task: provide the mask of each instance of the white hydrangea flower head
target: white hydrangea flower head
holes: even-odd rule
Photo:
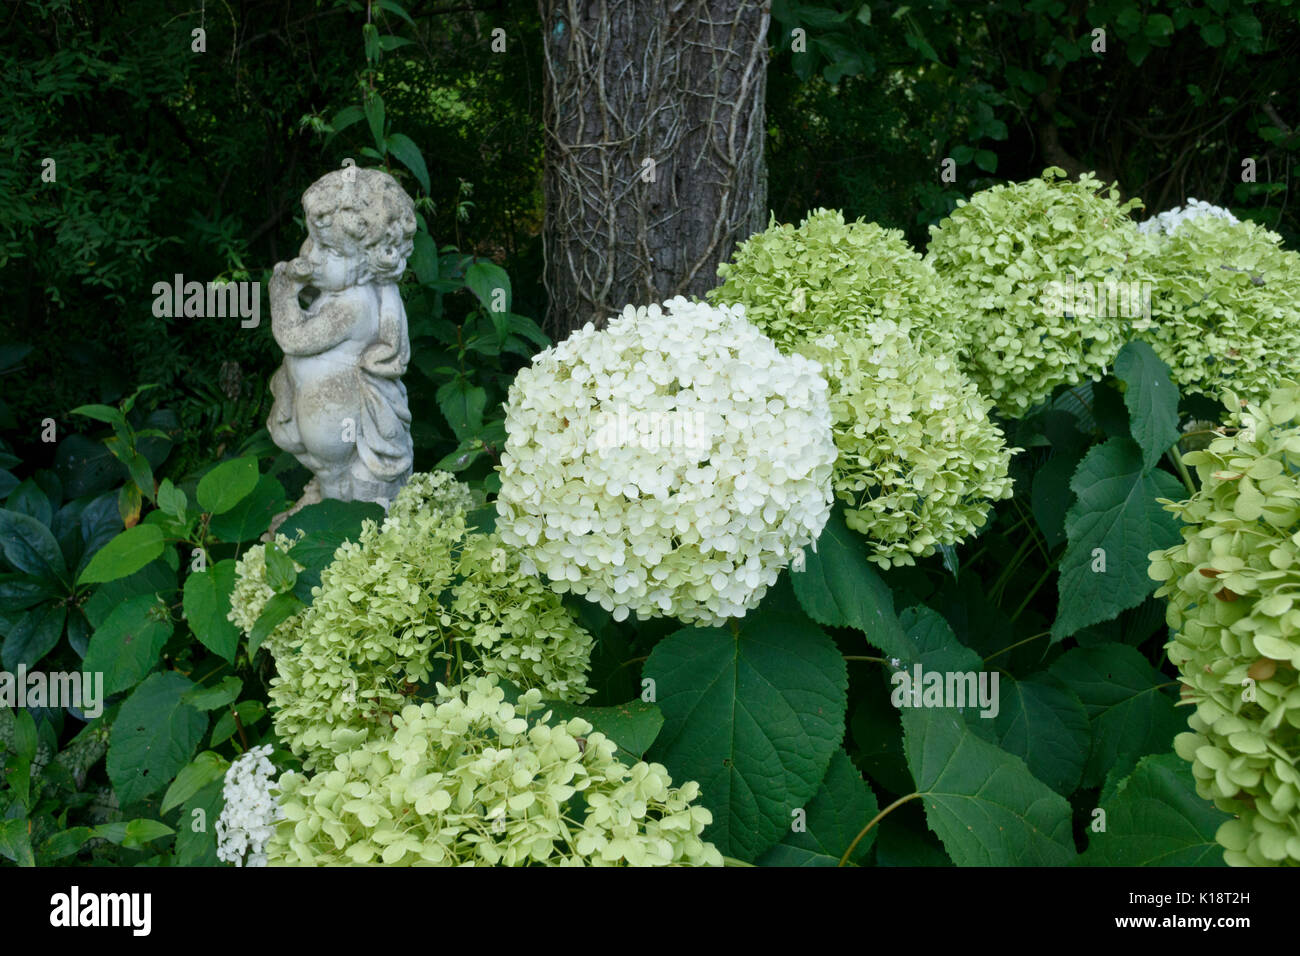
[[[1177,206],[1145,221],[1137,225],[1138,231],[1145,234],[1154,233],[1169,234],[1175,231],[1183,222],[1202,217],[1222,218],[1234,223],[1240,222],[1228,209],[1189,197],[1186,207]]]
[[[274,794],[276,768],[268,759],[273,747],[265,745],[251,749],[234,761],[226,771],[223,789],[225,805],[215,825],[217,841],[217,855],[220,860],[240,866],[267,866],[266,847],[275,832],[275,825],[284,817]]]
[[[832,470],[836,457],[826,383],[818,363],[799,355],[786,356],[745,318],[743,306],[714,306],[677,297],[660,305],[626,309],[599,331],[589,324],[539,356],[515,378],[506,401],[507,439],[501,461],[497,529],[505,544],[522,550],[524,568],[545,576],[556,591],[579,593],[612,613],[617,620],[668,615],[689,623],[718,624],[753,607],[801,549],[814,543],[830,514]]]

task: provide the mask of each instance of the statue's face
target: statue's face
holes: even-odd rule
[[[310,284],[322,291],[333,292],[347,288],[355,283],[358,263],[356,259],[343,253],[327,241],[323,242],[313,234],[304,244],[301,250],[301,257],[307,261],[311,269]]]

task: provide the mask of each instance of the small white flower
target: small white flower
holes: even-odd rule
[[[1173,233],[1183,222],[1205,216],[1223,218],[1233,223],[1240,222],[1229,210],[1189,197],[1187,207],[1175,207],[1137,225],[1139,233]]]
[[[275,766],[267,759],[273,748],[269,744],[251,749],[234,761],[226,771],[223,792],[225,805],[215,826],[218,859],[240,866],[266,866],[266,846],[274,833],[276,823],[283,817],[273,792],[275,787]]]

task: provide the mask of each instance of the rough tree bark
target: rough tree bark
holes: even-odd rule
[[[599,326],[627,304],[644,305],[680,294],[700,295],[717,284],[716,266],[730,256],[736,243],[766,226],[766,179],[763,158],[769,0],[538,0],[545,34],[545,283],[549,297],[546,327],[557,340],[589,321]]]

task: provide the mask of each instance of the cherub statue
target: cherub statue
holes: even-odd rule
[[[376,501],[387,506],[412,473],[411,417],[402,377],[410,356],[407,319],[396,284],[412,251],[416,222],[412,200],[385,171],[348,166],[324,175],[305,191],[302,199],[309,235],[294,261],[276,263],[269,285],[273,335],[286,356],[270,382],[275,401],[267,423],[274,443],[294,456],[314,474],[299,502],[285,516],[324,498]]]

